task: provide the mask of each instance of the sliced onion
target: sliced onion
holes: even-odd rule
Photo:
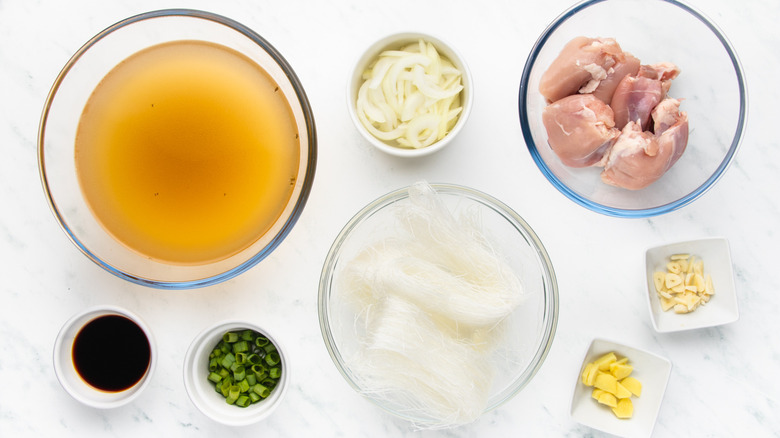
[[[382,52],[372,66],[363,73],[364,82],[358,91],[357,104],[358,118],[371,134],[383,141],[394,141],[401,147],[419,148],[428,146],[445,137],[454,125],[462,110],[460,95],[463,89],[461,73],[449,60],[439,54],[433,44],[420,40],[401,49]]]

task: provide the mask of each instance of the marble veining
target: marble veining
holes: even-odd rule
[[[3,277],[0,300],[0,437],[161,436],[211,437],[215,436],[422,437],[524,436],[601,437],[606,435],[574,422],[569,416],[572,388],[584,352],[594,337],[604,337],[649,350],[672,360],[672,373],[653,436],[780,437],[780,322],[780,277],[777,271],[780,213],[780,145],[776,137],[780,38],[775,21],[780,15],[780,3],[771,0],[744,2],[692,0],[688,2],[714,20],[730,39],[745,69],[749,94],[748,128],[736,160],[717,185],[689,206],[658,218],[631,220],[604,217],[573,204],[544,180],[524,146],[517,116],[517,91],[525,58],[538,35],[571,1],[524,2],[501,0],[487,2],[398,0],[386,2],[292,0],[272,2],[194,0],[186,5],[231,17],[259,32],[285,56],[302,81],[315,112],[320,149],[314,187],[303,215],[283,244],[263,262],[231,281],[196,291],[164,292],[126,283],[97,267],[75,248],[56,224],[41,189],[36,153],[38,123],[51,83],[70,56],[94,34],[123,18],[148,10],[182,6],[175,1],[0,1],[0,200],[0,255]],[[336,370],[322,342],[317,315],[317,289],[321,268],[332,241],[349,218],[373,198],[420,179],[469,185],[501,199],[524,217],[538,234],[552,258],[560,290],[559,322],[553,346],[541,370],[520,394],[474,423],[450,430],[420,431],[404,421],[392,417],[355,393]],[[368,145],[353,128],[346,109],[345,89],[350,71],[361,51],[382,35],[409,30],[425,31],[449,41],[466,58],[475,80],[475,104],[469,123],[449,148],[414,162],[385,156]],[[207,326],[228,318],[248,318],[270,328],[289,351],[292,389],[274,415],[256,426],[229,428],[207,419],[188,399],[182,380],[182,364],[189,342]],[[76,312],[100,303],[122,306],[142,316],[155,334],[160,356],[151,385],[131,404],[114,410],[95,410],[77,403],[59,385],[52,367],[53,343],[62,324]],[[646,305],[643,253],[651,245],[710,236],[723,236],[730,240],[741,319],[731,324],[681,333],[655,334]]]

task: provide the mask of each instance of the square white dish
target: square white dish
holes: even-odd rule
[[[671,332],[715,326],[735,322],[739,317],[738,304],[729,244],[726,238],[706,238],[695,240],[679,242],[654,247],[647,250],[645,255],[646,287],[651,320],[656,332]],[[679,315],[672,309],[663,312],[653,281],[653,273],[657,271],[666,272],[666,265],[671,255],[682,253],[690,254],[703,262],[704,273],[712,276],[714,294],[706,304],[701,305],[691,312]]]
[[[642,349],[628,346],[604,339],[596,338],[591,343],[578,370],[571,403],[570,415],[576,421],[597,430],[624,437],[650,437],[652,433],[671,373],[672,363],[667,359]],[[631,375],[642,383],[641,397],[631,397],[634,408],[632,418],[626,419],[617,418],[609,407],[598,403],[591,395],[593,388],[582,383],[581,376],[586,364],[610,352],[614,352],[618,358],[627,357],[629,364],[634,367]]]

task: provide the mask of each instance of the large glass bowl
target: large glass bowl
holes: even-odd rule
[[[589,0],[578,3],[555,19],[542,33],[530,52],[522,76],[519,93],[519,115],[524,138],[531,156],[544,175],[559,191],[578,204],[596,212],[617,217],[648,217],[663,214],[683,207],[701,196],[719,180],[734,158],[744,133],[747,113],[747,92],[743,70],[733,48],[721,30],[707,17],[684,3],[672,0]],[[669,95],[683,100],[680,109],[688,113],[690,133],[687,149],[677,163],[656,182],[639,191],[631,191],[607,185],[600,180],[600,168],[571,168],[563,165],[547,143],[547,134],[542,121],[542,112],[547,104],[539,91],[540,78],[567,42],[578,36],[615,38],[622,48],[639,58],[643,64],[668,61],[680,66],[681,74],[673,82]]]
[[[521,391],[531,380],[541,367],[552,345],[558,319],[558,288],[552,264],[542,243],[531,228],[517,213],[495,198],[467,187],[445,184],[431,184],[446,207],[457,217],[465,214],[477,217],[491,246],[502,256],[522,282],[526,300],[506,318],[506,334],[491,355],[489,360],[495,371],[485,412],[497,408]],[[386,411],[424,428],[438,427],[440,419],[423,416],[406,405],[401,396],[397,397],[370,393],[361,386],[361,380],[350,366],[350,359],[360,348],[366,336],[365,330],[360,328],[354,306],[346,300],[342,279],[344,266],[362,250],[374,242],[399,235],[400,229],[396,209],[409,201],[409,188],[403,188],[380,197],[358,212],[345,226],[335,240],[326,258],[320,279],[318,308],[320,325],[325,344],[335,365],[352,388]]]
[[[206,12],[191,10],[162,10],[137,15],[112,25],[91,39],[70,59],[54,82],[43,111],[38,138],[38,158],[43,188],[55,217],[69,238],[87,257],[112,274],[135,283],[158,288],[177,289],[206,286],[227,280],[249,269],[270,254],[286,237],[301,214],[311,189],[315,171],[317,150],[314,117],[304,90],[293,70],[278,51],[259,35],[245,26],[230,19]],[[242,250],[221,260],[196,264],[176,264],[154,260],[130,249],[112,237],[96,219],[85,201],[75,169],[74,143],[81,113],[91,93],[108,72],[127,57],[150,46],[179,40],[197,40],[222,45],[243,54],[267,72],[276,83],[290,105],[299,139],[299,164],[290,199],[271,228]]]

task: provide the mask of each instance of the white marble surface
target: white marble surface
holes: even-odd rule
[[[245,274],[223,284],[193,291],[167,292],[128,284],[97,267],[80,253],[57,226],[42,193],[36,158],[36,137],[42,105],[53,80],[73,52],[98,31],[123,18],[147,10],[183,6],[177,1],[0,0],[0,206],[0,251],[3,280],[0,289],[0,436],[258,436],[261,430],[269,436],[603,436],[575,422],[568,415],[573,382],[582,355],[593,337],[606,337],[669,357],[674,368],[653,436],[777,436],[780,431],[780,283],[777,250],[780,245],[780,145],[776,136],[780,35],[777,31],[780,3],[770,0],[741,2],[696,0],[691,3],[717,22],[733,43],[745,68],[750,93],[749,126],[737,159],[717,186],[691,205],[661,217],[639,220],[616,219],[592,213],[566,199],[542,177],[524,146],[515,106],[520,76],[529,49],[545,25],[571,4],[569,0],[472,2],[397,0],[392,2],[336,1],[189,1],[185,5],[235,18],[259,32],[284,54],[303,82],[315,112],[320,147],[316,180],[306,210],[292,233],[271,256]],[[352,391],[338,373],[324,347],[317,319],[317,288],[321,267],[332,240],[353,213],[376,196],[421,179],[467,185],[496,196],[518,211],[536,230],[553,260],[560,288],[560,318],[553,348],[539,373],[520,395],[472,424],[447,431],[413,431],[407,423],[392,418]],[[347,115],[344,95],[349,69],[361,50],[380,36],[403,30],[425,30],[454,44],[466,58],[475,79],[476,101],[470,121],[450,148],[416,162],[390,157],[373,150],[357,133]],[[189,402],[182,383],[182,363],[189,341],[206,326],[225,318],[250,318],[273,330],[289,350],[293,386],[275,416],[256,426],[231,429],[207,419]],[[87,306],[105,303],[123,306],[141,315],[155,332],[161,353],[153,384],[129,406],[107,411],[89,409],[70,398],[57,383],[51,361],[53,342],[62,323]],[[734,324],[676,334],[654,333],[643,295],[643,251],[654,244],[707,236],[726,236],[731,243],[741,316]]]

